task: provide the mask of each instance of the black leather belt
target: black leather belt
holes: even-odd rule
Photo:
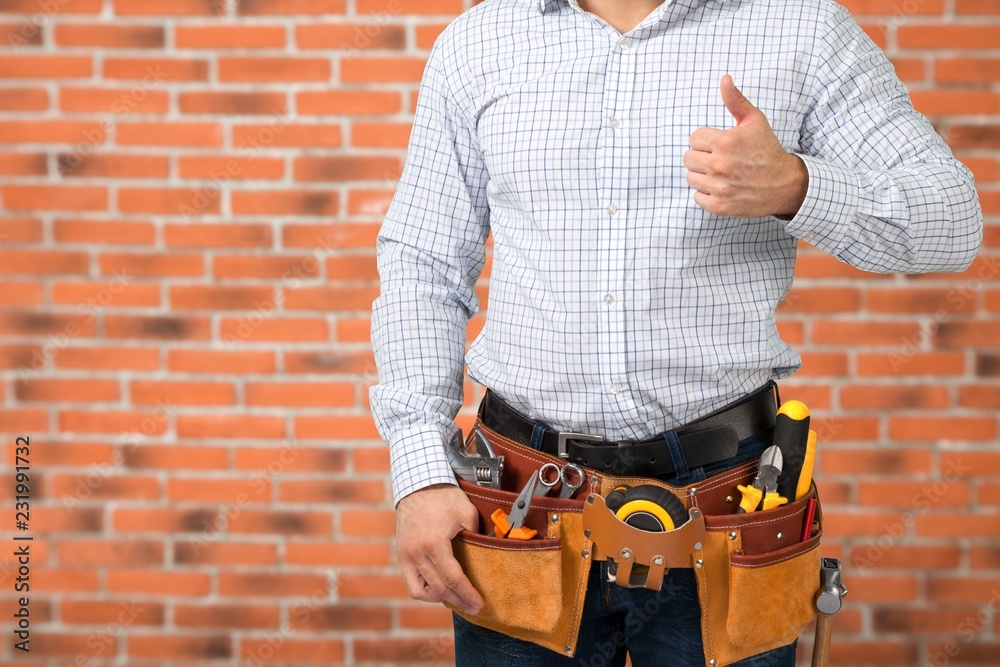
[[[776,386],[772,381],[745,397],[675,430],[689,468],[723,461],[736,455],[739,441],[774,427],[776,411]],[[674,466],[664,434],[642,440],[608,441],[597,435],[561,431],[545,428],[540,449],[547,453],[593,469],[608,470],[616,475],[659,476],[673,474]],[[530,446],[531,436],[537,422],[524,416],[509,406],[488,388],[479,408],[479,416],[487,427],[512,440]]]

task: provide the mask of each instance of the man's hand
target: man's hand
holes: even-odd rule
[[[405,496],[397,505],[396,526],[397,556],[401,566],[404,583],[410,596],[415,599],[430,602],[447,601],[459,609],[474,614],[482,608],[483,601],[452,554],[451,539],[463,528],[474,532],[478,531],[478,512],[461,488],[452,484],[434,484]]]
[[[689,140],[691,149],[684,153],[683,164],[688,170],[687,181],[694,190],[694,201],[704,209],[717,215],[747,218],[774,215],[790,218],[796,214],[804,199],[808,182],[808,173],[802,160],[784,149],[773,132],[765,115],[743,96],[735,86],[729,74],[722,78],[720,88],[723,102],[737,122],[736,127],[726,130],[703,127],[692,133]]]

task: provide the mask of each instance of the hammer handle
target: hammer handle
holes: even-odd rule
[[[832,615],[818,613],[816,623],[815,639],[813,649],[812,667],[828,667],[833,617]]]

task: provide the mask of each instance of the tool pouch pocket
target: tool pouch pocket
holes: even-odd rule
[[[476,485],[460,479],[459,484],[479,512],[479,530],[475,533],[463,530],[452,541],[454,555],[485,602],[483,608],[474,615],[456,609],[448,603],[443,604],[471,623],[540,645],[569,656],[574,656],[589,574],[591,541],[584,535],[582,524],[583,499],[534,497],[524,525],[538,532],[532,540],[519,540],[488,536],[493,525],[491,516],[498,507],[509,513],[521,487],[531,474],[551,458],[512,442],[483,426],[482,430],[498,455],[504,455],[503,488],[497,489]]]
[[[746,514],[706,515],[706,538],[700,559],[703,565],[695,570],[702,610],[702,633],[707,664],[722,667],[747,657],[789,644],[796,639],[816,614],[814,599],[819,588],[821,517],[818,507],[806,540],[801,541],[809,498],[817,498],[815,484],[805,497],[778,508]]]

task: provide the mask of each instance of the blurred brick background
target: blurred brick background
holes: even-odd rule
[[[57,665],[286,664],[422,663],[451,660],[449,616],[444,609],[409,601],[396,572],[387,455],[368,414],[367,389],[376,378],[369,342],[369,307],[378,290],[373,242],[402,164],[423,63],[435,36],[470,0],[0,0],[0,198],[0,428],[3,432],[0,663]],[[963,275],[869,276],[802,245],[795,288],[781,310],[781,332],[802,354],[805,367],[783,389],[813,407],[822,444],[819,476],[826,509],[826,553],[845,558],[850,595],[837,623],[836,665],[1000,665],[1000,515],[1000,84],[1000,0],[850,0],[847,5],[894,62],[916,103],[976,174],[988,223],[982,256]],[[13,438],[31,436],[31,657],[13,653]],[[467,429],[482,389],[469,383],[461,425]],[[470,342],[483,322],[482,313],[470,324]]]

